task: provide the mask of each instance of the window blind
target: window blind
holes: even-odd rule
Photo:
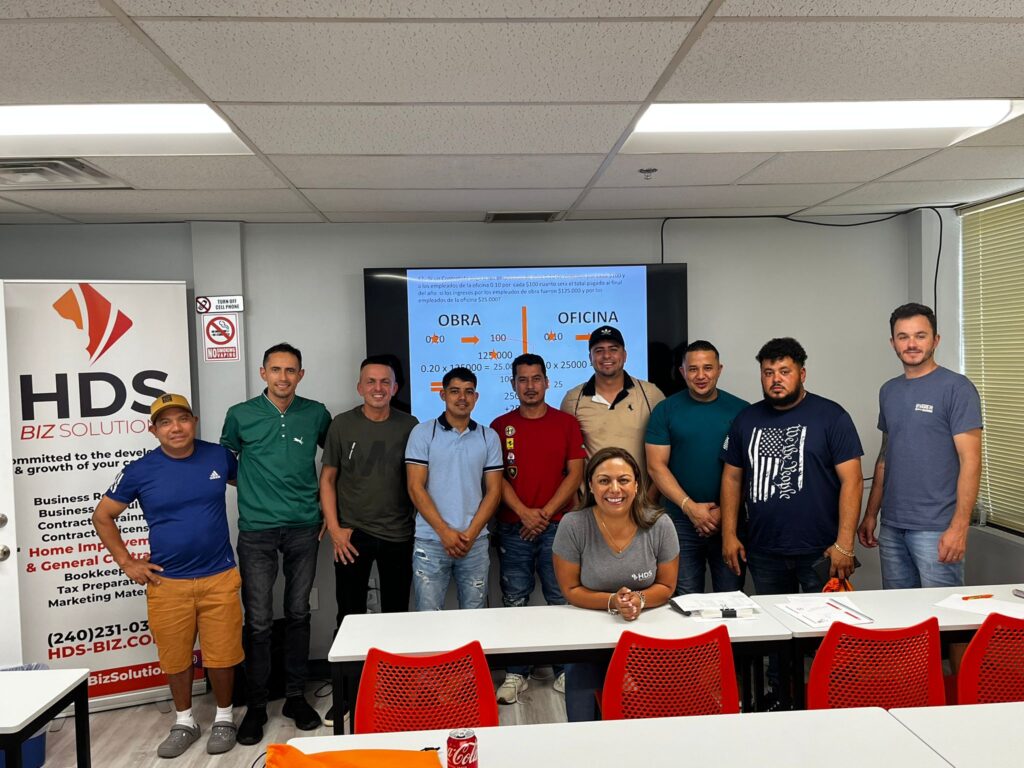
[[[981,483],[978,504],[987,522],[1024,533],[1024,201],[962,214],[962,338],[965,373],[976,385],[981,396],[984,422]]]

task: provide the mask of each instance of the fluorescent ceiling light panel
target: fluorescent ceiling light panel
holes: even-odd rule
[[[23,157],[89,155],[155,155],[252,154],[220,116],[205,104],[96,104],[78,105],[0,106],[0,155],[7,157]]]
[[[981,100],[859,102],[688,104],[654,104],[649,107],[623,148],[624,153],[681,152],[720,152],[932,148],[945,147],[1021,114],[1023,101],[987,99]]]

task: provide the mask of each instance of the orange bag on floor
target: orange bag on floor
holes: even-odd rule
[[[836,577],[831,577],[823,589],[823,593],[836,592],[851,592],[855,590],[848,578],[840,579]]]
[[[441,768],[439,752],[433,750],[423,751],[372,749],[341,750],[307,754],[291,746],[283,744],[269,744],[267,750],[266,768]]]

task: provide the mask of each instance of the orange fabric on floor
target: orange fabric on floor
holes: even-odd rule
[[[325,752],[306,754],[293,747],[283,744],[269,744],[267,750],[266,768],[441,768],[440,753],[436,751],[381,750],[363,749]]]

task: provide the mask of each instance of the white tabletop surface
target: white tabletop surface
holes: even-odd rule
[[[584,766],[592,768],[711,766],[718,768],[864,768],[868,766],[912,766],[916,768],[949,768],[947,762],[882,709],[845,709],[595,722],[490,727],[477,729],[479,764],[485,768],[521,768],[525,766]],[[439,746],[444,766],[447,730],[331,737],[297,738],[287,742],[305,753],[344,749],[419,749]]]
[[[89,669],[62,669],[58,670],[8,671],[0,672],[0,733],[7,734],[19,731],[41,712],[71,690],[89,675]]]
[[[1020,765],[1024,759],[1021,753],[1020,727],[1024,719],[1024,702],[894,709],[889,713],[956,768],[995,768],[999,766]]]
[[[911,626],[933,616],[937,617],[941,631],[966,630],[978,629],[986,616],[977,613],[947,608],[938,608],[935,604],[951,594],[958,593],[966,595],[993,594],[994,598],[1024,605],[1024,600],[1012,596],[1012,588],[1018,584],[1005,585],[992,585],[891,590],[856,591],[843,595],[851,600],[858,610],[872,618],[873,622],[862,626],[881,629]],[[790,630],[796,638],[822,637],[827,630],[811,627],[777,607],[778,603],[786,602],[787,595],[754,596],[754,601]]]
[[[478,639],[486,653],[541,652],[613,648],[625,628],[649,636],[668,638],[693,636],[707,631],[718,624],[726,624],[733,642],[788,640],[792,634],[780,622],[765,613],[752,618],[706,621],[684,616],[666,605],[644,611],[637,621],[627,622],[604,611],[582,609],[566,605],[354,615],[346,616],[327,657],[332,662],[363,661],[370,646],[395,653],[424,654],[443,652]]]

